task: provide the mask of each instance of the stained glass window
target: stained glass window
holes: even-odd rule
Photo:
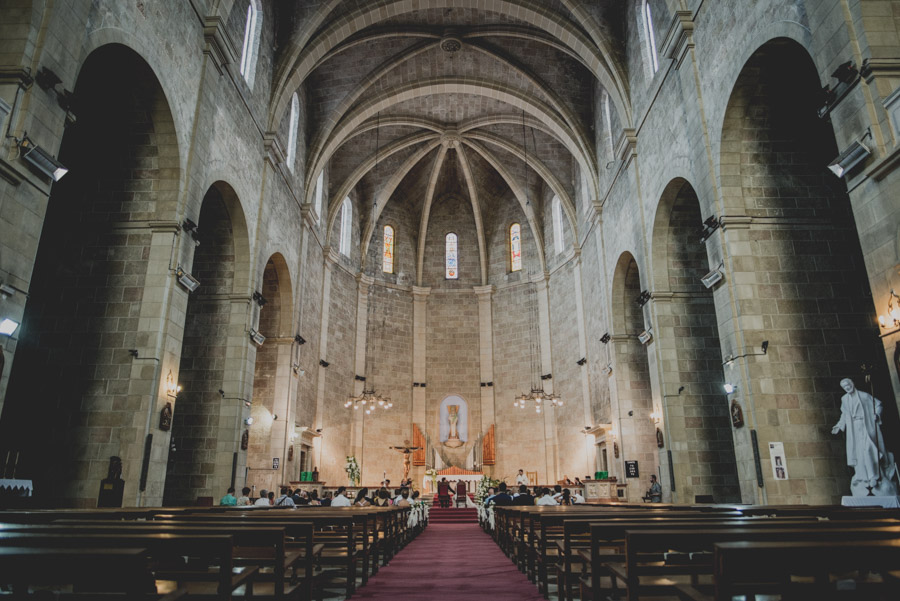
[[[349,257],[350,253],[350,247],[352,224],[352,205],[349,197],[343,201],[341,215],[340,244],[340,253]]]
[[[515,272],[522,269],[521,238],[521,228],[519,223],[513,223],[510,228],[510,245],[511,267],[511,271]]]
[[[553,232],[555,251],[558,254],[562,253],[564,249],[564,239],[562,219],[562,215],[561,202],[558,196],[554,196],[552,203],[552,210]]]
[[[450,233],[446,235],[445,270],[445,275],[446,279],[458,279],[458,239],[456,233]]]
[[[384,273],[393,273],[394,255],[394,231],[392,227],[388,225],[384,226],[383,251],[383,265],[382,269]]]

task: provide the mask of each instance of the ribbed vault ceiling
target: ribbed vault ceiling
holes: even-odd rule
[[[595,119],[598,91],[606,90],[621,124],[629,124],[628,95],[619,51],[623,3],[580,0],[328,0],[321,2],[300,2],[292,9],[281,9],[292,20],[291,32],[282,28],[270,122],[281,123],[295,91],[304,101],[306,136],[305,202],[311,202],[317,176],[326,167],[328,172],[327,232],[331,232],[342,199],[353,192],[375,211],[364,217],[362,248],[366,248],[382,211],[388,203],[405,203],[404,210],[418,221],[417,245],[424,245],[432,206],[449,195],[465,200],[472,209],[481,251],[481,280],[486,283],[485,230],[491,223],[496,198],[506,197],[517,203],[541,249],[544,191],[561,199],[576,244],[579,238],[576,225],[577,182],[585,180],[587,200],[598,198]],[[416,280],[422,280],[422,252],[420,247]]]

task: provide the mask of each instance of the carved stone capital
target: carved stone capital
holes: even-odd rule
[[[225,71],[226,65],[233,63],[237,54],[235,47],[227,31],[225,20],[223,17],[216,15],[204,17],[204,36],[205,44],[203,52],[212,59],[213,64],[216,68],[220,75]]]
[[[412,286],[411,289],[414,299],[413,301],[424,302],[430,294],[431,290],[431,287],[426,287]]]
[[[667,57],[674,60],[675,69],[679,69],[686,57],[688,53],[694,46],[693,33],[694,29],[693,12],[688,10],[676,10],[671,24],[664,38],[662,45],[662,54]]]
[[[263,135],[263,140],[265,151],[265,160],[269,162],[272,166],[276,168],[285,162],[285,155],[284,150],[281,145],[281,142],[276,132],[268,131]]]
[[[637,155],[636,147],[637,143],[637,137],[636,130],[632,128],[624,128],[618,142],[616,150],[616,155],[623,163],[622,168],[626,169],[630,163]]]
[[[473,287],[473,291],[480,301],[489,301],[496,288],[492,285],[488,285],[484,286],[477,286]]]

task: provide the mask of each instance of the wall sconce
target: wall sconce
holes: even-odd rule
[[[15,333],[20,324],[17,322],[9,318],[5,318],[0,321],[0,335],[11,336]]]
[[[649,328],[638,335],[638,339],[643,345],[647,345],[653,338],[651,330]]]
[[[181,266],[178,266],[175,272],[179,282],[184,287],[190,292],[195,292],[200,285],[200,281],[189,273],[184,270]]]
[[[651,291],[647,290],[643,290],[640,294],[638,298],[636,299],[636,303],[641,307],[647,304],[652,297]]]
[[[828,169],[832,171],[837,177],[841,178],[871,155],[871,150],[861,142],[862,137],[860,140],[855,140],[835,159],[828,165]],[[870,132],[865,135],[871,135]]]
[[[883,331],[882,337],[892,334],[900,330],[900,297],[891,288],[889,296],[886,314],[879,315],[879,324]],[[895,305],[895,299],[899,302]]]
[[[736,359],[738,359],[750,356],[762,356],[767,354],[767,350],[769,345],[769,340],[764,340],[761,345],[761,352],[757,353],[747,353],[740,355],[735,356],[731,354],[727,355],[723,364],[723,366],[731,367]]]
[[[166,379],[166,392],[169,397],[175,397],[182,391],[182,387],[176,383],[171,370],[169,370]]]
[[[716,268],[709,272],[701,278],[701,281],[708,290],[724,278],[724,275],[720,269],[724,268],[724,263],[720,263]]]
[[[721,221],[714,216],[711,216],[703,222],[703,227],[700,233],[700,243],[703,244],[710,238],[715,231],[721,227]]]
[[[60,180],[69,170],[55,158],[46,151],[34,143],[28,138],[26,134],[21,141],[17,140],[23,159],[55,182]]]
[[[266,342],[266,337],[256,330],[252,328],[249,331],[250,338],[257,346],[261,346]]]
[[[727,382],[723,384],[723,388],[726,394],[731,395],[729,394],[734,394],[737,388],[736,385]]]

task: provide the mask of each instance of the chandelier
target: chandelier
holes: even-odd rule
[[[354,410],[358,410],[362,407],[367,415],[380,409],[385,410],[392,408],[393,404],[390,398],[383,397],[375,392],[374,388],[370,388],[364,387],[363,392],[357,396],[351,396],[344,404],[345,408],[353,407]]]
[[[545,392],[541,383],[544,379],[550,379],[550,375],[539,375],[540,338],[536,326],[538,317],[536,292],[533,287],[531,293],[534,297],[532,304],[532,318],[530,322],[530,353],[532,384],[530,393],[523,394],[516,397],[514,404],[517,408],[524,409],[528,406],[534,406],[536,413],[540,414],[545,406],[558,407],[563,406],[563,402],[558,395]],[[522,122],[525,174],[525,195],[526,205],[530,204],[528,193],[528,169],[527,146],[525,119],[525,113],[523,109]]]
[[[376,314],[376,307],[377,295],[374,290],[374,280],[369,286],[367,294],[371,296],[371,302],[367,302],[366,335],[364,369],[365,373],[363,377],[357,376],[357,380],[362,380],[364,384],[362,394],[355,396],[350,396],[344,405],[345,409],[351,407],[355,410],[364,409],[367,416],[378,410],[387,410],[392,408],[393,404],[390,398],[382,396],[375,391],[374,378],[369,369],[369,343],[371,336],[371,315]],[[380,112],[376,129],[376,150],[374,170],[377,178],[379,146]],[[376,218],[377,198],[373,204],[371,221],[374,227]],[[383,350],[383,327],[384,323],[382,320],[382,326],[379,337],[382,341],[382,352]]]

